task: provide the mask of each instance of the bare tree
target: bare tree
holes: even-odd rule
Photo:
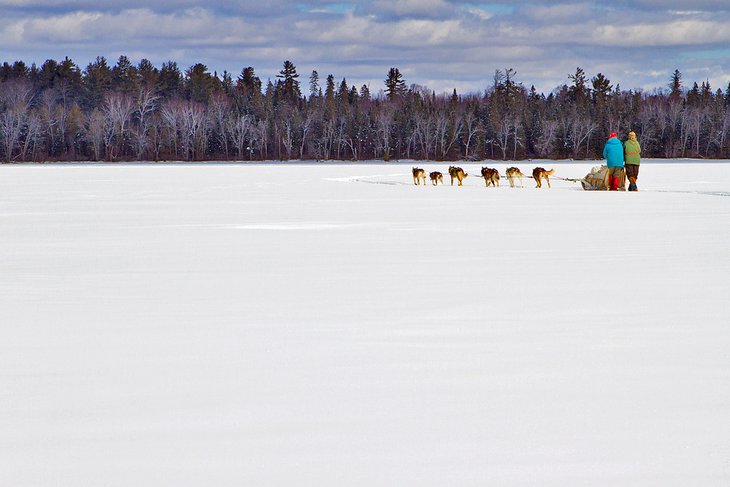
[[[4,151],[5,161],[9,162],[14,159],[13,155],[17,146],[18,146],[25,126],[33,95],[32,86],[30,83],[22,81],[13,81],[3,83],[0,92],[0,107],[3,111],[0,115],[0,142]]]
[[[586,150],[588,150],[588,146],[587,142],[592,134],[597,128],[598,124],[586,116],[574,110],[566,119],[564,123],[567,136],[571,143],[571,150],[573,158],[578,159],[580,150],[584,142],[586,142]]]
[[[36,111],[32,110],[27,118],[26,128],[24,142],[22,146],[20,158],[24,161],[28,161],[28,151],[31,150],[31,160],[35,160],[36,147],[37,147],[40,136],[42,124],[40,117]]]
[[[454,114],[450,117],[442,111],[438,116],[435,123],[436,129],[436,136],[438,143],[439,153],[438,157],[442,160],[446,159],[449,153],[457,141],[462,132],[462,117],[458,114]]]
[[[393,127],[393,120],[392,113],[386,109],[381,107],[376,119],[377,135],[375,149],[375,156],[376,158],[382,155],[383,159],[387,161],[390,160],[391,152],[391,142]]]
[[[103,107],[103,112],[106,118],[105,139],[107,150],[107,160],[115,160],[118,156],[122,155],[132,114],[134,110],[134,103],[131,97],[125,94],[119,93],[110,93],[105,96]]]
[[[538,157],[544,158],[549,156],[556,139],[559,127],[558,121],[550,119],[546,119],[541,121],[540,129],[540,133],[535,142],[535,149]]]
[[[132,137],[135,145],[136,159],[141,160],[151,143],[149,134],[151,122],[151,116],[154,112],[159,98],[152,89],[143,88],[138,91],[134,108],[134,115],[136,115],[137,125],[132,131]]]
[[[104,149],[105,133],[106,118],[103,113],[98,110],[94,110],[89,116],[87,120],[87,125],[86,136],[87,140],[92,147],[94,160],[98,161],[102,159],[102,154]]]
[[[238,159],[244,159],[244,152],[250,147],[247,143],[251,135],[252,125],[251,117],[247,115],[240,116],[236,115],[230,115],[227,120],[227,130],[231,135],[233,144],[236,149]]]
[[[182,128],[182,103],[178,100],[172,100],[162,105],[160,112],[162,123],[161,129],[163,132],[162,137],[164,142],[173,153],[175,158],[180,158],[180,153],[181,141],[183,129]]]
[[[513,125],[513,160],[517,160],[517,148],[523,146],[522,138],[519,136],[519,132],[522,127],[522,121],[515,117]]]
[[[466,130],[465,155],[464,153],[465,160],[469,158],[469,152],[471,145],[472,141],[483,129],[480,122],[472,110],[466,112],[463,118],[464,126]]]
[[[229,98],[219,92],[213,96],[209,105],[210,106],[209,110],[218,140],[219,146],[223,149],[226,159],[229,157],[228,139],[227,122],[228,115],[231,109],[232,104]]]
[[[308,140],[307,137],[313,121],[314,117],[315,116],[313,112],[309,112],[306,116],[302,123],[300,128],[301,132],[299,152],[299,158],[301,161],[304,157],[305,146]]]
[[[499,122],[496,127],[496,137],[493,141],[502,152],[502,160],[506,160],[506,154],[509,147],[509,138],[512,133],[512,119],[505,115]]]

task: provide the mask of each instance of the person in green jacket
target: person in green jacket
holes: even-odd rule
[[[628,135],[628,140],[624,143],[625,163],[625,167],[626,175],[629,180],[629,186],[628,191],[637,191],[637,182],[639,171],[641,148],[636,135],[632,130]]]

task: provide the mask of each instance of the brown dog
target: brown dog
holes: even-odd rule
[[[515,188],[515,179],[519,179],[520,183],[520,187],[523,187],[523,183],[522,179],[525,175],[521,172],[519,168],[515,167],[511,167],[506,170],[506,176],[509,182],[511,187]]]
[[[486,187],[490,187],[490,183],[494,187],[498,187],[499,185],[500,176],[498,170],[486,167],[481,168],[481,174],[485,181]]]
[[[451,185],[453,186],[454,179],[458,179],[458,186],[462,186],[463,180],[469,175],[464,172],[462,168],[453,166],[449,166],[448,170],[451,178]]]
[[[412,170],[413,176],[413,180],[415,185],[420,185],[422,180],[425,187],[426,179],[426,175],[425,170],[421,168],[413,167]]]
[[[443,185],[443,176],[441,172],[431,172],[429,175],[432,185],[436,186],[439,182]]]
[[[555,172],[554,168],[548,171],[541,167],[538,167],[533,170],[533,177],[537,184],[537,189],[542,187],[541,179],[545,179],[549,189],[550,187],[549,175],[551,175]]]

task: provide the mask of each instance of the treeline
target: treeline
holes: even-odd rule
[[[566,79],[567,83],[546,96],[518,82],[513,69],[497,70],[484,93],[439,95],[419,85],[408,86],[397,68],[391,68],[382,87],[372,94],[369,85],[358,87],[328,75],[323,81],[315,70],[310,74],[303,90],[296,67],[287,60],[276,79],[263,84],[252,67],[245,67],[239,75],[210,73],[202,63],[183,71],[172,61],[157,67],[145,59],[134,65],[123,55],[113,67],[101,56],[83,70],[69,59],[47,61],[40,67],[18,61],[0,66],[0,157],[7,162],[65,160],[123,161],[142,160],[397,159],[458,160],[548,158],[599,159],[607,133],[618,132],[623,137],[632,129],[639,135],[645,157],[681,157],[730,158],[730,88],[713,90],[708,81],[685,87],[679,70],[668,76],[668,87],[648,93],[622,89],[600,73],[591,78],[580,68]]]

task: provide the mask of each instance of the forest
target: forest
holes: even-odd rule
[[[667,74],[667,85],[648,92],[625,90],[601,73],[591,76],[578,66],[574,74],[566,74],[566,82],[546,95],[520,81],[514,68],[497,69],[481,93],[437,93],[417,84],[408,85],[398,67],[385,72],[382,87],[356,86],[313,71],[301,79],[293,62],[286,61],[276,78],[263,83],[252,67],[244,67],[239,75],[211,73],[204,64],[196,64],[183,71],[172,60],[157,67],[145,58],[135,65],[124,55],[113,65],[101,56],[82,69],[69,59],[45,61],[40,67],[19,61],[0,65],[0,158],[4,163],[57,161],[276,160],[311,159],[321,160],[414,159],[441,161],[464,160],[520,160],[530,158],[573,159],[599,159],[608,133],[617,132],[623,140],[631,129],[637,132],[645,157],[730,158],[730,85],[713,89],[708,81],[685,83],[679,69]]]

